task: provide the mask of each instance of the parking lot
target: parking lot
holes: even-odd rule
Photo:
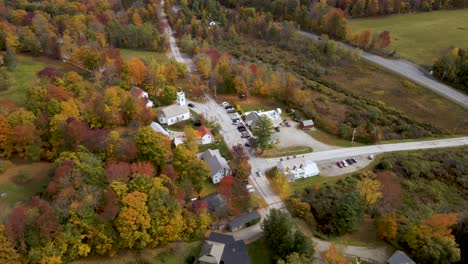
[[[372,161],[373,160],[369,160],[367,155],[364,155],[360,156],[353,156],[348,158],[354,158],[357,162],[346,167],[340,168],[336,163],[342,160],[330,160],[316,162],[319,168],[321,177],[322,176],[336,176],[345,174],[353,172],[361,169],[364,168],[369,165]]]
[[[282,148],[294,146],[306,146],[310,147],[315,151],[321,151],[335,149],[336,147],[325,144],[320,142],[316,140],[307,133],[298,127],[300,123],[292,121],[288,121],[291,125],[291,127],[283,126],[280,127],[280,132],[274,132],[274,139],[278,140],[277,147]]]

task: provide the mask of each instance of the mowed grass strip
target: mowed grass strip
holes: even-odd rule
[[[37,77],[37,73],[46,67],[52,67],[64,73],[72,70],[79,72],[79,69],[72,66],[64,63],[58,60],[55,60],[44,57],[35,57],[21,54],[17,54],[17,65],[16,69],[12,72],[12,76],[13,82],[12,86],[9,90],[0,92],[0,99],[10,99],[14,102],[19,105],[24,105],[26,98],[26,91],[30,86],[34,85],[34,81]]]
[[[421,65],[432,65],[435,58],[439,56],[440,52],[452,46],[464,48],[468,46],[468,9],[462,9],[458,10],[450,10],[427,12],[412,14],[395,15],[384,17],[360,19],[354,19],[350,21],[354,32],[365,29],[370,29],[380,31],[386,30],[390,32],[392,37],[392,45],[401,56]]]

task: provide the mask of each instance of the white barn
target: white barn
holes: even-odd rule
[[[287,177],[289,181],[293,181],[297,179],[310,177],[315,176],[319,174],[319,170],[316,163],[310,160],[308,160],[302,157],[298,157],[296,158],[282,158],[278,164],[277,168],[281,173]]]
[[[146,107],[149,108],[153,107],[154,105],[153,101],[150,100],[147,92],[136,86],[134,86],[130,89],[130,93],[132,97],[136,99],[140,99],[144,100],[145,104]]]
[[[177,95],[177,100],[176,104],[161,108],[158,114],[158,119],[160,123],[164,124],[171,125],[178,122],[190,119],[191,115],[189,110],[186,104],[184,92],[178,92]]]
[[[263,111],[256,111],[246,112],[245,115],[245,122],[249,127],[254,128],[259,120],[261,116],[267,116],[271,121],[274,127],[279,126],[282,121],[281,116],[282,112],[280,108],[275,109],[277,110]]]

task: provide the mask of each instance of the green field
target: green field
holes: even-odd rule
[[[252,243],[248,245],[247,244],[248,252],[252,264],[270,264],[274,263],[272,256],[271,251],[268,247],[265,238],[262,238]]]
[[[10,99],[14,102],[19,105],[25,105],[27,87],[34,85],[34,81],[37,77],[37,73],[46,67],[52,67],[60,71],[65,72],[72,70],[79,71],[79,70],[72,66],[61,62],[57,60],[54,60],[43,57],[34,57],[26,55],[18,54],[17,57],[17,66],[12,74],[13,84],[9,90],[0,92],[0,99]]]
[[[432,65],[435,58],[444,50],[451,46],[460,47],[468,47],[468,9],[460,10],[440,11],[412,14],[394,15],[381,18],[357,19],[351,20],[353,31],[358,31],[364,29],[371,29],[379,31],[387,30],[391,33],[392,39],[392,45],[401,56],[421,65]]]

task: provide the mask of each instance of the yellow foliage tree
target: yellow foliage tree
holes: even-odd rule
[[[276,170],[273,177],[272,178],[272,187],[277,194],[282,197],[289,195],[290,191],[290,186],[285,175],[281,174],[280,172]]]
[[[397,214],[393,213],[392,214],[384,215],[379,218],[376,223],[377,233],[378,238],[384,240],[390,240],[396,237],[398,226],[396,219],[396,215]]]
[[[137,58],[133,58],[127,63],[129,67],[131,80],[133,85],[141,86],[145,80],[147,76],[147,69],[144,63],[141,59]]]
[[[370,209],[382,196],[382,192],[380,191],[382,187],[381,183],[377,180],[375,178],[375,174],[371,173],[373,172],[368,171],[363,173],[363,177],[357,184],[357,188],[361,197],[365,202],[367,208]]]
[[[151,226],[151,220],[146,203],[147,201],[147,196],[145,193],[137,192],[133,192],[126,195],[122,198],[122,202],[123,206],[115,222],[116,227],[121,239],[123,245],[130,248],[146,246],[151,240],[148,230]]]

